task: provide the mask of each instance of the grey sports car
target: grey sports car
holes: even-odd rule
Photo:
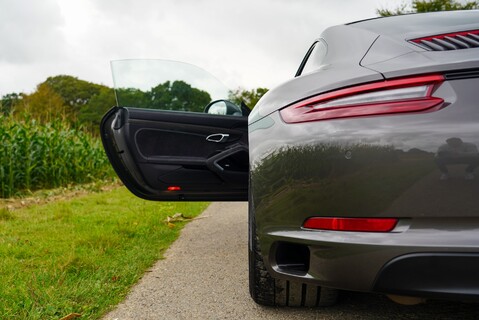
[[[479,10],[406,15],[360,21],[327,29],[309,49],[294,78],[269,91],[251,111],[226,100],[227,92],[216,79],[194,66],[168,61],[116,61],[112,63],[118,103],[102,119],[101,134],[105,149],[119,177],[133,193],[145,199],[172,201],[249,201],[249,266],[251,295],[258,304],[286,306],[324,306],[334,303],[339,290],[385,293],[396,300],[418,302],[425,298],[479,301],[479,177],[475,177],[479,161]]]

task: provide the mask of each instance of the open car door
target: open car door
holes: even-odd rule
[[[248,175],[249,171],[247,117],[248,109],[226,100],[229,92],[218,80],[205,71],[192,65],[172,61],[158,60],[123,60],[112,62],[112,67],[117,105],[104,116],[101,123],[101,136],[104,147],[110,161],[117,174],[128,189],[137,196],[150,200],[187,201],[195,200],[212,201],[239,201],[248,199]]]

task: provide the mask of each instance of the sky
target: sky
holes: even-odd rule
[[[87,81],[113,86],[110,65],[111,60],[139,58],[176,60],[190,63],[209,71],[231,89],[241,88],[250,89],[260,87],[270,88],[292,78],[308,48],[324,29],[330,26],[375,17],[377,8],[397,8],[404,0],[170,0],[0,0],[0,96],[14,92],[30,93],[48,77],[63,74],[71,75]]]

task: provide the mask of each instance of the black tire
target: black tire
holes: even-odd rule
[[[310,307],[321,307],[333,305],[337,300],[339,291],[335,289],[327,288],[305,283],[273,278],[265,267],[263,259],[259,246],[259,241],[256,230],[252,201],[250,196],[249,213],[249,286],[251,296],[255,302],[261,305],[270,306]]]

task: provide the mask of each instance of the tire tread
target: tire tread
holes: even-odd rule
[[[310,284],[273,278],[266,269],[259,247],[259,240],[256,231],[256,227],[255,223],[250,221],[250,228],[252,242],[249,257],[250,269],[249,267],[250,281],[250,293],[254,301],[260,305],[271,306],[310,307],[323,307],[333,305],[336,301],[338,297],[338,290],[334,289],[317,286]]]

